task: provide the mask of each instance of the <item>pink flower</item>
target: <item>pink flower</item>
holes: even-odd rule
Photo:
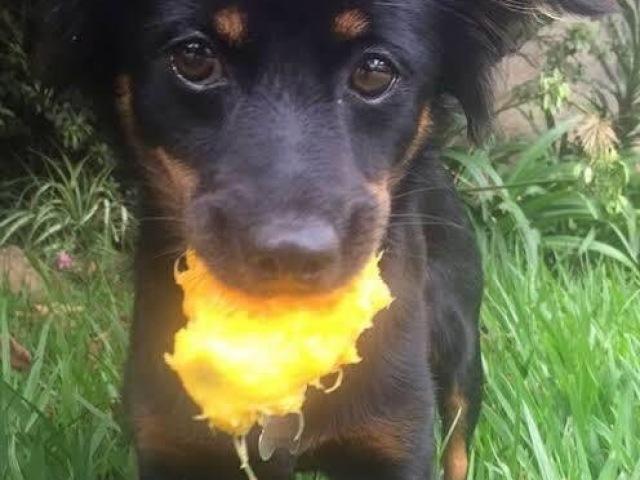
[[[68,253],[64,251],[62,251],[57,254],[55,262],[56,268],[61,271],[69,270],[73,268],[75,264],[74,258]]]

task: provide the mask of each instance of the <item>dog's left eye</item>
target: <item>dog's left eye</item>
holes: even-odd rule
[[[224,77],[224,71],[221,60],[215,55],[211,48],[202,42],[193,40],[179,45],[173,48],[170,53],[169,57],[173,71],[181,78],[192,84],[199,86],[210,86],[218,83],[222,81]]]
[[[398,73],[392,62],[388,59],[382,56],[373,54],[366,56],[363,60],[352,73],[349,81],[351,89],[366,99],[371,100],[381,97],[384,94],[393,86],[398,78]]]

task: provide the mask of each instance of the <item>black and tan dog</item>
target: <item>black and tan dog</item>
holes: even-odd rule
[[[310,394],[304,410],[306,425],[299,451],[294,456],[281,448],[267,463],[251,457],[262,480],[289,479],[296,470],[318,470],[335,480],[434,479],[434,411],[439,409],[445,433],[453,428],[443,459],[446,480],[466,479],[468,443],[480,411],[482,380],[477,321],[482,292],[481,267],[473,236],[430,134],[439,121],[438,108],[445,96],[456,98],[467,115],[471,133],[477,133],[489,117],[487,82],[492,66],[511,49],[514,37],[542,11],[597,15],[614,9],[610,0],[58,0],[48,15],[53,67],[70,81],[82,84],[91,92],[113,142],[125,164],[134,165],[142,182],[140,190],[140,225],[136,261],[135,314],[126,379],[126,400],[142,480],[244,479],[229,438],[223,435],[212,436],[203,423],[192,420],[197,411],[162,358],[172,347],[172,337],[185,321],[181,313],[181,295],[173,281],[174,262],[187,245],[194,246],[218,277],[234,287],[262,295],[283,292],[305,295],[333,288],[347,281],[375,251],[384,251],[383,274],[397,300],[358,344],[365,361],[347,371],[342,388],[330,395]]]

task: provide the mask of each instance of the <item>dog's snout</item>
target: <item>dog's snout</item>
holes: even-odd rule
[[[331,276],[339,260],[340,248],[339,239],[336,231],[330,223],[319,220],[310,220],[305,222],[283,223],[277,222],[260,227],[255,231],[247,248],[247,255],[250,266],[257,280],[268,281],[288,280],[303,284],[325,283],[326,279]]]

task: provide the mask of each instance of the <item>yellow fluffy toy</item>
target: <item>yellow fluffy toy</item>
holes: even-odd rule
[[[242,442],[235,444],[243,458],[244,435],[263,418],[301,412],[308,386],[324,389],[319,378],[332,373],[341,374],[341,367],[361,361],[355,346],[357,339],[371,325],[374,315],[392,302],[389,290],[379,275],[378,258],[372,258],[348,286],[327,294],[312,296],[253,297],[243,292],[232,290],[216,279],[193,251],[186,253],[187,269],[176,273],[176,281],[184,291],[183,310],[188,320],[186,326],[176,334],[173,354],[166,354],[166,362],[179,376],[185,389],[202,411],[200,418],[205,419],[211,428],[226,432]],[[248,468],[244,457],[243,467]]]

